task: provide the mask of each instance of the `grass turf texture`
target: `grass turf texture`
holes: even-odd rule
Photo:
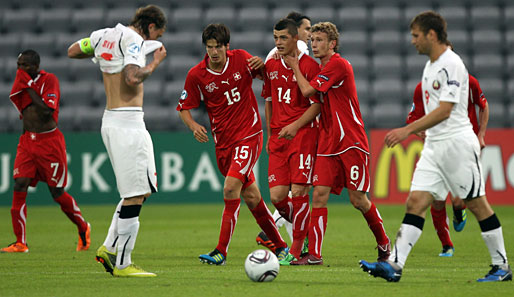
[[[132,260],[149,271],[159,274],[155,279],[123,279],[115,278],[103,271],[103,267],[94,261],[95,249],[103,242],[115,205],[84,205],[81,210],[92,226],[92,243],[89,252],[75,252],[77,238],[76,229],[56,206],[28,206],[27,238],[30,250],[29,254],[0,254],[0,296],[261,296],[486,296],[492,294],[496,296],[511,296],[514,291],[514,282],[478,284],[475,280],[489,271],[490,256],[480,235],[479,227],[474,217],[469,214],[466,228],[458,234],[450,227],[456,251],[453,258],[437,257],[442,247],[436,236],[429,213],[422,235],[410,255],[400,283],[387,283],[384,279],[370,277],[359,268],[358,259],[373,260],[377,257],[374,239],[361,214],[349,204],[333,204],[329,206],[328,228],[323,246],[324,266],[282,267],[276,280],[270,283],[254,283],[247,278],[244,271],[244,258],[258,247],[255,242],[258,227],[248,209],[242,205],[239,219],[229,250],[226,266],[213,266],[200,263],[197,255],[210,252],[217,244],[220,218],[223,206],[219,204],[204,205],[177,205],[155,204],[149,202],[142,209],[140,230]],[[508,255],[514,256],[514,207],[496,206],[495,210],[501,220]],[[404,214],[404,206],[379,206],[389,237],[394,238]],[[5,246],[14,240],[8,207],[1,207],[0,244]]]

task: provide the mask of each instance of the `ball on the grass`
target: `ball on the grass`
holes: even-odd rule
[[[272,252],[265,250],[260,249],[254,251],[248,255],[245,261],[245,271],[247,275],[252,281],[259,282],[269,282],[274,280],[278,275],[280,266],[277,257]]]

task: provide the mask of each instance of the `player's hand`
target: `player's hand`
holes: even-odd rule
[[[478,139],[480,144],[480,148],[481,150],[486,146],[485,141],[485,137],[484,133],[480,133],[480,131],[477,136],[478,136]]]
[[[298,67],[299,62],[298,60],[298,56],[296,51],[295,50],[292,56],[284,56],[284,60],[287,66],[288,66],[293,69]]]
[[[426,131],[421,131],[417,133],[414,133],[423,140],[425,140],[426,136]]]
[[[252,70],[256,70],[262,68],[264,65],[264,63],[261,58],[257,56],[250,57],[252,58],[247,59],[248,65]]]
[[[388,147],[392,147],[406,139],[409,135],[409,133],[405,126],[401,128],[394,129],[387,133],[385,137],[385,142]]]
[[[197,141],[201,143],[205,143],[208,142],[209,138],[208,140],[207,132],[206,128],[201,125],[197,124],[196,124],[192,130],[193,130],[193,135]]]
[[[275,60],[279,60],[280,58],[280,53],[279,55],[278,51],[275,51],[273,55],[272,56],[273,59]]]
[[[269,141],[270,137],[268,136],[265,147],[266,151],[266,153],[270,154],[269,153]]]
[[[278,135],[278,138],[284,138],[288,140],[292,140],[295,136],[298,130],[298,127],[293,123],[292,123],[282,128]]]
[[[159,65],[164,59],[165,59],[167,54],[166,50],[164,46],[161,46],[159,49],[155,50],[153,56],[154,60],[158,62]]]

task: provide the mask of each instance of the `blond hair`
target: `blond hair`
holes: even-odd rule
[[[336,44],[333,51],[337,52],[339,47],[339,42],[338,37],[339,39],[339,33],[337,27],[333,23],[329,22],[319,22],[311,27],[311,33],[319,32],[326,33],[329,41],[336,41]]]

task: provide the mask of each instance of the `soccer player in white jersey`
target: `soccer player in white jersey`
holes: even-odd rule
[[[152,141],[143,121],[143,81],[150,76],[166,56],[166,49],[156,40],[164,33],[167,21],[163,11],[157,6],[149,5],[138,9],[129,26],[119,24],[112,28],[107,28],[95,31],[87,38],[82,39],[70,46],[68,53],[69,58],[86,58],[93,57],[100,65],[106,92],[106,108],[102,121],[101,134],[115,173],[118,190],[122,199],[115,210],[107,236],[102,246],[97,250],[96,257],[97,261],[103,264],[106,270],[115,276],[128,277],[155,277],[155,273],[147,272],[132,263],[131,255],[139,229],[139,214],[144,200],[157,190],[156,173]],[[146,65],[146,54],[155,49],[152,62]]]
[[[429,57],[423,72],[422,81],[423,103],[426,115],[404,127],[392,130],[385,136],[385,143],[390,147],[400,143],[411,134],[426,130],[426,138],[421,157],[416,166],[409,195],[406,204],[407,210],[397,236],[393,251],[387,261],[371,263],[361,260],[360,264],[363,270],[376,277],[381,277],[391,282],[396,282],[400,280],[405,263],[410,252],[422,233],[426,210],[434,200],[444,200],[450,191],[454,197],[462,198],[479,223],[481,234],[489,251],[492,261],[491,270],[477,282],[501,281],[512,280],[512,271],[508,263],[501,225],[485,196],[485,184],[479,159],[480,153],[480,144],[468,117],[468,72],[460,57],[447,44],[446,21],[438,14],[432,11],[427,11],[416,16],[411,22],[410,27],[413,44],[419,53]]]
[[[298,34],[297,46],[299,51],[309,56],[308,42],[311,37],[311,21],[309,17],[293,10],[286,17],[286,19],[291,19],[296,23]],[[292,242],[293,242],[293,228],[292,224],[282,217],[278,210],[274,210],[273,217],[278,228],[284,226]],[[274,252],[276,247],[263,231],[261,231],[256,238],[257,243],[265,246]],[[280,58],[277,52],[277,47],[274,47],[268,54],[265,60],[265,62],[273,58],[280,59]],[[303,250],[303,252],[307,252],[307,246],[305,243]],[[292,197],[292,193],[290,191],[288,196]],[[266,150],[268,151],[267,145]]]

